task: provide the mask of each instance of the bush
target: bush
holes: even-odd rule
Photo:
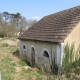
[[[75,69],[74,72],[76,73],[80,73],[78,71],[80,68],[80,60],[78,60],[74,61],[74,56],[77,57],[73,54],[77,54],[78,51],[75,51],[75,48],[73,43],[70,47],[68,44],[67,44],[64,49],[64,54],[63,59],[62,70],[63,74],[65,71],[66,73],[74,71],[71,69],[74,68]],[[77,69],[77,65],[78,67],[79,65],[79,69],[78,70]]]

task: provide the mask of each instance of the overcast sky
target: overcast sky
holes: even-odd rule
[[[79,6],[80,4],[80,0],[0,0],[0,12],[2,12],[6,11],[10,13],[18,13],[16,12],[22,13],[20,14],[28,19],[37,19],[38,20],[45,16],[53,13],[58,12],[62,10],[64,10],[72,7]]]

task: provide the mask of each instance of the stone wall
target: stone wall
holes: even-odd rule
[[[57,60],[57,58],[61,57],[57,55],[60,54],[60,50],[59,52],[58,49],[61,50],[59,48],[57,49],[58,44],[46,42],[30,41],[26,41],[20,40],[20,45],[19,43],[20,47],[20,54],[21,58],[25,59],[31,63],[31,48],[33,47],[35,51],[35,63],[36,67],[40,68],[48,72],[51,72],[51,68],[52,64],[55,65],[53,64],[55,59],[55,64],[59,66],[61,62],[60,62],[58,58]],[[46,51],[47,51],[49,55],[49,58],[43,56],[43,52]],[[26,49],[23,49],[23,45],[25,45]]]

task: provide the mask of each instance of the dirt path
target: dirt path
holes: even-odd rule
[[[2,43],[6,43],[11,46],[18,46],[19,40],[13,41],[15,40],[4,40],[0,42]]]

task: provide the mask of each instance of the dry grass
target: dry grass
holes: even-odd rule
[[[65,74],[60,76],[52,75],[46,75],[41,72],[42,71],[35,68],[31,68],[30,65],[29,67],[25,61],[21,61],[19,58],[12,54],[14,53],[14,52],[18,50],[19,49],[15,46],[10,46],[6,44],[4,46],[1,42],[0,44],[0,70],[2,78],[2,80],[79,80],[80,79],[80,75],[76,75],[76,76],[76,78],[73,78],[75,75],[74,73],[70,73],[70,77],[68,74],[68,76]],[[78,67],[79,68],[80,70],[80,67]]]
[[[18,48],[13,46],[12,46],[7,45],[6,47],[6,43],[4,46],[1,42],[0,44],[0,73],[1,71],[2,80],[38,80],[37,78],[37,77],[41,79],[38,79],[41,80],[46,77],[44,76],[46,75],[44,75],[37,73],[38,69],[32,68],[28,66],[26,62],[22,61],[11,53],[16,52],[14,51],[18,50]]]

